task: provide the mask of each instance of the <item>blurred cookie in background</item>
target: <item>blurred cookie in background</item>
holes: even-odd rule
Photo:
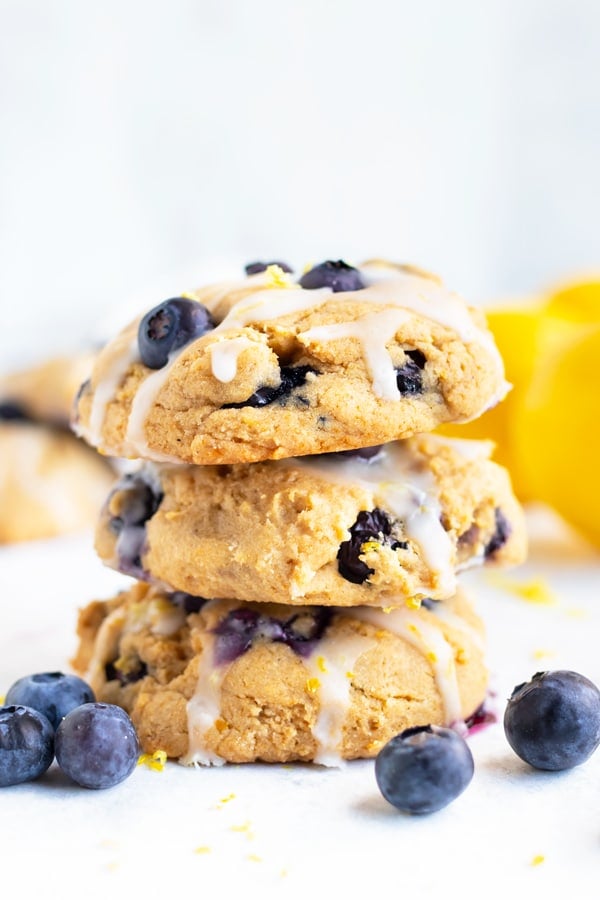
[[[94,526],[107,491],[114,481],[116,463],[93,452],[70,431],[69,420],[74,398],[81,383],[88,375],[94,357],[89,352],[70,356],[62,356],[43,361],[38,365],[0,377],[0,544],[48,538],[84,530]]]

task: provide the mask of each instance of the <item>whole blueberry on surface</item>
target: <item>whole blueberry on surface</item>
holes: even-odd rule
[[[327,260],[304,273],[299,282],[304,289],[315,289],[327,287],[331,288],[333,292],[344,292],[361,290],[366,286],[360,271],[341,260]]]
[[[55,751],[57,762],[64,773],[79,785],[92,789],[102,789],[111,787],[125,780],[136,766],[140,751],[137,735],[131,719],[123,709],[114,705],[94,702],[82,705],[73,710],[63,719],[56,732]]]
[[[9,689],[4,703],[27,706],[37,710],[46,716],[55,730],[61,721],[74,707],[96,700],[93,691],[85,681],[77,676],[60,672],[48,672],[25,676],[15,682]]]
[[[385,799],[394,806],[405,812],[415,814],[426,814],[440,810],[461,794],[471,781],[474,770],[474,761],[470,750],[463,738],[451,729],[429,725],[410,728],[391,739],[381,750],[375,759],[375,775],[378,786]]]
[[[207,309],[200,303],[181,296],[165,301],[152,309],[142,318],[138,330],[138,346],[142,361],[150,369],[159,369],[166,365],[171,352],[184,346],[192,340],[213,329],[214,323]]]
[[[9,786],[38,779],[50,766],[54,757],[54,729],[46,717],[36,710],[25,706],[12,704],[0,707],[0,786]]]
[[[529,681],[515,687],[505,709],[504,728],[508,742],[518,756],[535,768],[545,770],[561,770],[571,768],[585,762],[600,744],[600,691],[589,679],[568,669],[536,673]]]

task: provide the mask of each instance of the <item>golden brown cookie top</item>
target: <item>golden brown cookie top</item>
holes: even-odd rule
[[[130,325],[103,349],[77,404],[75,430],[91,444],[110,455],[199,464],[249,462],[366,446],[433,430],[440,422],[472,419],[502,398],[507,390],[502,362],[482,312],[469,306],[435,278],[405,266],[375,261],[358,268],[330,260],[297,278],[276,264],[241,281],[212,285],[167,301]]]

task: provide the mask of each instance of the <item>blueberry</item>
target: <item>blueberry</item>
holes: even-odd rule
[[[114,662],[108,662],[105,666],[105,676],[107,681],[117,680],[121,686],[134,683],[140,680],[146,676],[148,672],[147,666],[145,662],[138,658],[128,659],[125,663],[120,659]]]
[[[81,704],[95,701],[95,696],[90,686],[83,680],[77,676],[60,672],[47,672],[25,676],[18,680],[9,688],[5,699],[6,703],[26,706],[35,709],[44,715],[50,722],[55,730],[58,726],[61,720],[73,709]]]
[[[585,762],[600,744],[600,691],[591,681],[576,672],[564,670],[535,673],[530,681],[516,686],[506,706],[504,717],[504,730],[510,746],[519,757],[535,768],[546,770],[561,770],[571,768]]]
[[[111,492],[108,502],[109,507],[114,496],[118,494],[119,514],[110,518],[109,527],[114,534],[120,534],[125,526],[135,526],[142,525],[154,515],[163,499],[163,495],[155,492],[151,486],[138,474],[128,474],[121,479]]]
[[[212,631],[216,635],[214,656],[216,665],[230,663],[248,650],[258,640],[271,642],[284,643],[300,656],[310,655],[316,642],[320,639],[331,619],[331,611],[327,608],[319,608],[314,611],[296,613],[284,621],[259,613],[253,609],[243,608],[231,610]]]
[[[474,761],[470,750],[463,738],[451,729],[428,725],[407,729],[390,740],[377,755],[375,762],[375,775],[378,786],[385,799],[394,806],[405,812],[416,814],[432,813],[446,806],[463,792],[471,781],[474,771]]]
[[[0,786],[9,786],[38,779],[50,766],[54,757],[54,729],[46,717],[36,710],[23,705],[14,704],[0,707]]]
[[[276,387],[268,387],[260,388],[245,401],[225,404],[222,408],[242,408],[247,406],[254,407],[262,407],[277,401],[284,403],[293,390],[305,384],[307,375],[316,371],[309,366],[282,367],[280,371],[280,385]]]
[[[339,547],[337,555],[339,573],[348,581],[355,584],[361,584],[375,571],[359,558],[362,552],[362,545],[368,541],[375,541],[392,547],[393,550],[407,549],[409,543],[401,541],[396,541],[391,534],[391,523],[386,513],[376,507],[371,511],[360,511],[355,522],[350,528],[350,540],[342,542]]]
[[[116,547],[120,571],[143,580],[146,574],[142,566],[141,558],[143,554],[146,540],[146,532],[145,523],[154,515],[163,499],[163,495],[157,492],[138,474],[128,474],[118,482],[108,498],[106,508],[110,510],[113,500],[117,496],[118,515],[111,516],[108,522],[108,529],[118,537]]]
[[[30,418],[22,406],[16,402],[8,401],[0,402],[0,421],[30,421]]]
[[[202,607],[207,601],[206,599],[183,591],[175,591],[170,594],[170,599],[173,604],[183,609],[186,615],[199,612]]]
[[[506,542],[510,536],[512,530],[509,522],[500,508],[495,508],[495,531],[484,550],[484,556],[486,560],[494,557],[497,552]]]
[[[347,292],[361,290],[366,286],[360,271],[341,260],[327,260],[306,272],[299,280],[301,287],[308,289],[315,289],[327,287],[331,288],[333,292]]]
[[[338,451],[336,455],[347,457],[355,457],[361,459],[368,460],[372,459],[378,455],[382,449],[383,445],[373,445],[375,446],[352,449],[343,451]]]
[[[134,726],[126,712],[118,706],[101,703],[89,703],[80,706],[70,712],[63,720],[56,731],[55,744],[56,759],[63,772],[79,785],[92,789],[109,788],[125,780],[136,766],[140,751],[138,739]]]
[[[195,301],[181,297],[167,300],[150,310],[141,320],[138,331],[138,346],[142,361],[150,369],[159,369],[166,365],[171,352],[180,348],[214,328],[214,323],[206,307]]]
[[[245,267],[245,272],[247,276],[258,274],[266,270],[270,266],[277,266],[285,273],[291,274],[293,270],[289,265],[284,262],[279,261],[265,262],[257,261],[247,264]]]
[[[422,372],[426,362],[426,358],[420,350],[404,351],[409,358],[403,366],[396,370],[396,379],[398,389],[401,395],[418,394],[422,392]]]

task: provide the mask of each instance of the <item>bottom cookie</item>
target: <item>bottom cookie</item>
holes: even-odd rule
[[[144,753],[161,751],[185,764],[312,761],[334,767],[346,759],[374,757],[385,742],[407,727],[426,724],[461,726],[484,703],[488,682],[482,624],[462,591],[447,602],[424,601],[419,608],[401,607],[389,612],[362,607],[345,610],[320,606],[295,607],[224,600],[208,601],[182,593],[168,594],[138,582],[131,589],[110,600],[92,602],[80,612],[78,626],[79,646],[72,666],[88,680],[100,701],[119,704],[131,714]]]

